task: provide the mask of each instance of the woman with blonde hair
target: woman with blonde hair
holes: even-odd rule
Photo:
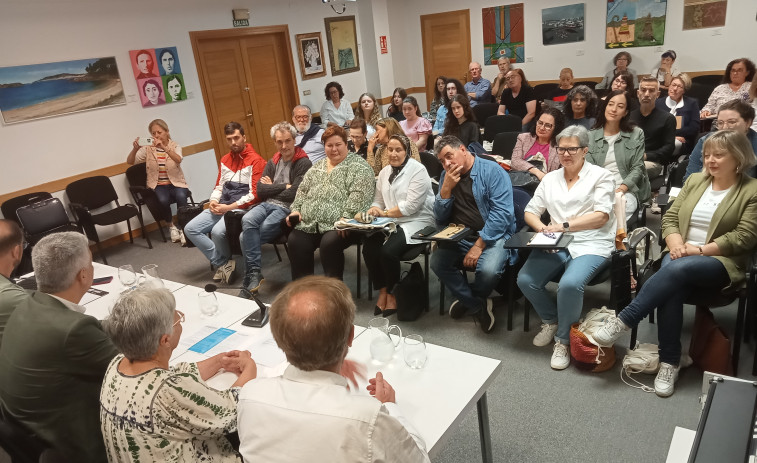
[[[375,125],[382,117],[380,108],[374,95],[367,92],[360,95],[357,106],[354,111],[355,119],[361,119],[366,122],[367,136],[370,138],[375,131]]]

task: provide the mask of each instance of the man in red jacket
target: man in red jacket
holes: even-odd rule
[[[213,281],[230,284],[234,278],[235,262],[231,257],[226,234],[226,228],[223,216],[226,212],[236,209],[246,210],[258,202],[257,191],[257,184],[263,172],[265,161],[246,140],[243,127],[238,122],[230,122],[223,128],[230,151],[222,157],[216,185],[210,197],[209,207],[189,222],[184,229],[185,236],[204,254],[216,269]],[[206,235],[210,232],[211,236]]]

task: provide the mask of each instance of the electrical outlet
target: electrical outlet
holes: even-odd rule
[[[303,93],[304,96],[309,96],[311,93],[311,91],[309,90],[304,90]]]
[[[583,56],[585,54],[585,50],[581,49],[577,49],[576,52],[576,56]]]
[[[526,60],[526,62],[533,62],[533,57],[527,57]]]

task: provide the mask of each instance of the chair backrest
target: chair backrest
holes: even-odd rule
[[[48,234],[60,231],[72,231],[76,230],[69,217],[66,212],[65,208],[58,198],[51,198],[21,207],[17,211],[17,217],[31,244],[35,244],[40,239]]]
[[[501,156],[506,159],[511,159],[513,150],[517,142],[517,138],[520,132],[501,132],[494,137],[492,149],[492,154]]]
[[[437,157],[433,154],[427,151],[423,151],[419,153],[421,160],[421,162],[427,170],[428,174],[432,179],[439,180],[443,168]]]
[[[143,187],[146,186],[146,163],[139,163],[129,167],[126,171],[125,175],[130,186],[139,186]]]
[[[484,135],[484,140],[492,142],[496,134],[503,132],[521,132],[522,120],[520,117],[509,114],[507,115],[498,115],[490,117],[486,120]]]
[[[12,220],[21,225],[16,214],[18,208],[46,199],[52,198],[52,194],[45,192],[36,192],[15,197],[6,201],[0,206],[0,210],[6,219]]]
[[[480,103],[475,106],[471,108],[476,120],[480,127],[484,127],[487,120],[491,117],[496,115],[499,105],[496,103]]]
[[[579,82],[574,82],[574,86],[581,85],[587,86],[593,90],[596,86],[599,83],[595,81],[577,81]]]
[[[118,199],[116,192],[108,176],[95,176],[78,180],[70,184],[66,188],[66,194],[71,202],[80,204],[90,209],[96,209],[106,205]]]
[[[703,84],[697,83],[692,83],[691,88],[685,93],[689,96],[697,100],[700,108],[702,108],[705,106],[714,87],[711,87]]]
[[[722,83],[723,75],[721,74],[710,74],[708,75],[703,75],[695,76],[691,78],[692,83],[700,84],[709,87],[713,89]]]
[[[680,188],[683,186],[684,180],[683,181],[689,162],[688,158],[682,161],[672,168],[670,174],[669,178],[669,182],[671,187],[676,187]]]
[[[513,198],[514,210],[516,222],[516,232],[524,228],[526,224],[524,216],[526,207],[528,203],[531,199],[531,195],[530,195],[525,191],[519,188],[513,188]]]
[[[544,83],[542,84],[538,84],[533,87],[536,99],[539,101],[541,101],[549,99],[551,92],[560,86],[556,83]]]

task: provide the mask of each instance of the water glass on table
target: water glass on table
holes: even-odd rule
[[[209,318],[215,315],[218,311],[218,300],[216,294],[213,292],[202,291],[198,293],[198,299],[200,311],[204,318]]]
[[[165,288],[165,284],[159,276],[157,269],[158,269],[158,264],[149,264],[142,267],[142,275],[144,278],[143,284],[146,286],[156,288]]]
[[[386,363],[392,360],[395,352],[395,348],[398,347],[402,338],[401,329],[396,325],[389,325],[389,320],[384,317],[370,319],[369,325],[371,338],[370,349],[371,358],[376,362],[381,363]],[[390,335],[393,330],[396,330],[398,338],[396,342],[392,339]]]
[[[137,277],[136,273],[133,268],[130,264],[119,266],[118,271],[119,280],[124,288],[122,292],[130,290],[134,288],[137,281]]]
[[[420,369],[424,367],[427,359],[426,345],[421,335],[415,334],[411,334],[404,337],[403,345],[404,343],[403,352],[405,362],[411,369]]]

